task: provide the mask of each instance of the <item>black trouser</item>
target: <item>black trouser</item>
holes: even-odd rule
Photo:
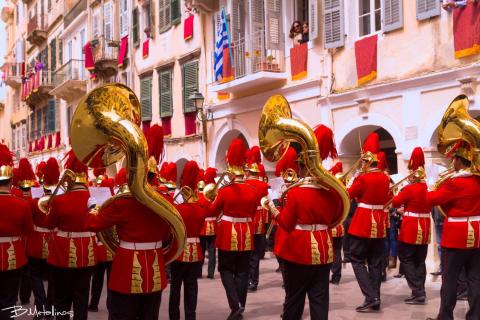
[[[101,261],[94,267],[92,276],[91,293],[90,306],[94,307],[98,307],[102,291],[104,284],[104,278],[105,270],[107,273],[107,297],[106,302],[107,310],[111,309],[110,308],[110,291],[108,288],[108,281],[109,281],[112,262],[110,261]]]
[[[12,319],[15,314],[14,309],[13,309],[16,305],[20,282],[22,269],[14,269],[16,270],[4,271],[0,271],[0,320]]]
[[[207,250],[208,254],[208,260],[207,275],[212,278],[214,275],[216,264],[216,254],[215,241],[215,237],[214,235],[212,236],[201,236],[200,238],[200,242],[202,247],[203,253],[204,258],[205,257],[205,253]],[[202,275],[202,271],[203,261],[201,265],[200,263],[199,272],[200,277]]]
[[[370,302],[376,298],[380,299],[380,292],[383,256],[384,250],[384,238],[377,239],[363,238],[350,235],[350,252],[352,265],[357,281],[366,300]],[[368,270],[367,268],[366,263],[368,264]]]
[[[52,273],[54,284],[54,300],[55,312],[60,312],[64,314],[55,318],[59,320],[63,319],[67,320],[71,319],[68,313],[72,307],[73,303],[73,320],[86,320],[88,316],[88,300],[90,288],[90,280],[93,269],[92,267],[78,268],[65,268],[53,267]]]
[[[250,257],[249,282],[255,286],[258,286],[259,280],[259,272],[260,260],[265,253],[266,243],[266,239],[265,234],[254,234],[254,249]]]
[[[457,296],[457,282],[460,273],[464,267],[467,279],[468,295],[469,310],[466,315],[466,320],[478,320],[480,316],[480,249],[458,249],[442,248],[443,269],[442,276],[442,283],[440,295],[441,299],[440,309],[438,319],[443,320],[454,320],[453,312],[456,304]]]
[[[229,305],[232,310],[237,310],[240,306],[245,307],[248,288],[248,282],[249,262],[252,251],[230,251],[218,250],[218,256],[219,262],[218,271],[220,272],[222,283],[225,289]]]
[[[30,280],[35,301],[35,305],[38,311],[51,310],[51,299],[47,301],[47,295],[45,290],[43,281],[49,279],[49,267],[45,259],[40,259],[29,257],[28,266],[30,270]],[[50,284],[48,287],[50,288]]]
[[[289,261],[283,260],[284,276],[286,295],[283,310],[283,320],[301,320],[304,309],[306,295],[308,294],[310,313],[310,319],[317,320],[324,319],[328,319],[329,301],[329,280],[330,264],[322,265],[303,265],[294,263]]]
[[[197,272],[201,262],[188,263],[175,261],[176,262],[171,263],[171,282],[169,302],[169,314],[170,320],[180,320],[180,300],[182,281],[184,286],[184,319],[188,320],[192,320],[196,319],[196,311],[198,291]]]
[[[341,254],[343,239],[343,237],[335,237],[333,238],[334,260],[331,266],[331,274],[332,272],[331,279],[334,281],[339,281],[341,278],[341,270],[342,258]]]
[[[32,291],[32,286],[30,272],[30,267],[28,264],[22,268],[21,275],[19,291],[19,296],[21,304],[25,304],[29,302],[30,300],[31,295]]]
[[[426,268],[425,262],[428,250],[428,244],[419,244],[421,245],[410,244],[399,241],[398,244],[398,252],[402,273],[405,274],[406,279],[409,286],[412,291],[412,296],[418,297],[422,297],[426,295],[425,292]]]
[[[350,259],[350,240],[351,236],[349,235],[347,231],[348,231],[352,218],[351,217],[347,217],[347,218],[344,222],[345,236],[344,234],[343,241],[343,250],[344,258],[346,259]]]
[[[109,311],[109,320],[155,320],[159,318],[159,312],[161,301],[162,291],[145,294],[123,294],[115,291],[111,291],[111,307]]]

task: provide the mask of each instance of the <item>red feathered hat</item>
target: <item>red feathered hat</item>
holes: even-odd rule
[[[371,163],[372,162],[377,162],[378,160],[377,154],[380,152],[380,140],[378,134],[375,132],[371,132],[367,137],[364,142],[362,149],[362,159]]]
[[[332,175],[336,175],[336,174],[344,172],[343,171],[343,165],[341,161],[340,161],[336,163],[335,163],[333,167],[329,170]]]
[[[49,188],[57,185],[59,181],[60,173],[60,168],[58,162],[55,158],[52,157],[47,160],[44,171],[43,180],[44,188]]]
[[[378,163],[376,167],[382,171],[384,171],[388,169],[388,165],[386,156],[385,152],[381,151],[377,154]]]
[[[41,161],[37,166],[35,172],[35,173],[37,177],[40,181],[43,181],[44,171],[45,171],[46,163],[45,161]]]
[[[227,171],[232,173],[235,175],[244,175],[244,171],[243,169],[246,159],[246,151],[247,149],[243,140],[239,138],[235,138],[231,143],[226,156],[227,167]]]
[[[180,182],[181,187],[189,186],[192,190],[196,190],[197,186],[197,178],[199,170],[199,169],[198,165],[196,161],[191,160],[186,163],[182,172]]]
[[[315,128],[314,132],[317,140],[321,159],[324,160],[329,157],[335,158],[338,156],[335,144],[332,130],[324,125],[320,125]]]
[[[202,191],[205,185],[204,179],[205,181],[204,174],[204,170],[199,168],[196,181],[197,183],[197,188]]]
[[[163,162],[159,171],[159,178],[160,182],[165,183],[166,183],[166,170],[168,167],[168,165],[169,163],[165,161],[166,162]]]
[[[87,184],[88,180],[88,167],[76,158],[75,154],[74,154],[73,150],[71,150],[65,155],[64,159],[65,161],[64,165],[64,169],[67,169],[73,171],[76,175],[75,183]]]
[[[166,181],[165,185],[170,189],[174,189],[176,188],[177,172],[177,167],[175,162],[170,162],[172,163],[169,163],[165,170],[165,177],[164,177]]]
[[[6,145],[0,143],[0,180],[4,180],[11,179],[13,176],[13,154]]]
[[[100,187],[105,187],[109,188],[112,195],[114,195],[114,189],[115,181],[112,179],[107,177],[103,179],[100,184]]]
[[[31,164],[27,158],[21,158],[19,162],[18,169],[18,185],[23,188],[29,188],[33,186],[34,182],[36,179],[36,177]]]
[[[93,171],[95,177],[104,176],[106,173],[106,168],[94,168]]]
[[[298,175],[299,171],[299,167],[297,161],[297,157],[298,157],[297,153],[293,147],[289,147],[286,152],[281,159],[277,162],[275,174],[277,177],[283,175],[283,173],[290,169],[294,170]]]
[[[205,170],[204,178],[205,184],[208,184],[215,183],[215,178],[217,174],[217,169],[210,167]]]
[[[266,174],[264,165],[260,163],[258,166],[259,172],[258,171],[258,176],[263,179],[266,177]]]
[[[259,166],[261,163],[261,152],[259,146],[253,146],[252,148],[247,151],[246,166],[247,171],[258,173],[259,171]]]
[[[157,124],[151,126],[148,131],[146,137],[148,145],[148,158],[149,156],[148,164],[148,168],[149,172],[156,173],[157,171],[157,166],[163,153],[164,141],[163,128]]]
[[[412,152],[409,162],[408,167],[408,169],[413,171],[418,169],[420,167],[425,167],[425,161],[424,154],[422,148],[418,147],[416,147]]]

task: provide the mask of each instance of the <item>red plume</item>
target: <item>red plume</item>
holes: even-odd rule
[[[409,170],[416,170],[420,167],[425,167],[425,161],[424,154],[422,148],[418,147],[416,147],[412,152],[409,162],[408,167]]]
[[[199,169],[198,172],[196,180],[197,183],[201,181],[204,181],[205,179],[204,174],[205,176],[205,173],[203,169]]]
[[[362,149],[364,153],[369,151],[374,154],[378,154],[380,151],[380,142],[378,134],[374,132],[371,132],[367,137],[363,145]]]
[[[283,156],[277,163],[275,173],[276,176],[281,176],[283,172],[284,172],[288,169],[293,169],[298,175],[299,169],[299,167],[296,161],[297,161],[297,153],[293,147],[289,147],[286,152]]]
[[[210,167],[206,169],[204,177],[205,184],[215,183],[215,178],[217,174],[217,169]]]
[[[165,179],[168,181],[172,182],[176,182],[177,178],[177,170],[176,163],[174,162],[170,162],[166,168],[165,173]]]
[[[35,173],[38,178],[41,179],[43,178],[46,165],[46,162],[44,161],[42,161],[37,165]]]
[[[378,162],[377,168],[383,171],[387,170],[388,169],[388,165],[385,152],[381,151],[377,154]]]
[[[153,156],[158,164],[163,153],[164,141],[163,128],[157,124],[155,124],[149,128],[148,132],[146,137],[148,145],[148,155],[149,159],[152,155]]]
[[[329,128],[323,125],[320,125],[315,128],[314,132],[317,139],[319,149],[320,153],[320,157],[324,160],[329,157],[335,158],[338,156],[335,144],[333,135],[333,131]]]
[[[247,158],[246,161],[247,165],[250,165],[254,163],[260,164],[261,162],[261,152],[259,146],[253,146],[252,148],[248,150],[247,154]]]
[[[13,167],[13,154],[6,145],[2,144],[0,144],[0,166],[8,166]]]
[[[340,162],[335,163],[335,165],[329,170],[332,175],[336,175],[338,173],[342,173],[343,171],[343,166],[342,162],[338,161]]]
[[[63,160],[65,160],[64,167],[64,169],[68,169],[78,174],[81,173],[86,173],[84,174],[88,176],[88,167],[77,159],[73,151],[74,150],[70,150],[65,156]]]
[[[194,190],[197,188],[197,178],[199,169],[198,165],[196,161],[191,160],[185,164],[181,177],[180,182],[181,187],[187,186]]]
[[[127,173],[125,168],[121,168],[117,174],[116,173],[115,180],[115,184],[116,186],[120,186],[126,184],[127,184]]]
[[[95,177],[97,177],[101,175],[105,176],[106,172],[106,168],[94,168],[93,172]]]
[[[18,186],[19,178],[18,180],[19,174],[19,169],[15,167],[12,170],[12,175],[13,173],[12,180],[12,185],[14,186]]]
[[[229,164],[227,165],[243,168],[244,163],[245,165],[247,149],[243,140],[239,138],[235,138],[231,143],[226,156],[226,162]]]
[[[32,181],[36,180],[36,177],[31,164],[27,158],[21,158],[19,162],[18,169],[18,180],[19,182],[24,181]]]
[[[60,175],[60,170],[58,162],[55,158],[52,157],[47,160],[43,177],[45,186],[52,186],[58,184]]]
[[[262,178],[264,178],[266,175],[265,169],[264,165],[260,163],[258,166],[259,167],[259,171],[258,176]]]

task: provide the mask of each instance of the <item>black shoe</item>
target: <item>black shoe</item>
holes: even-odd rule
[[[457,294],[457,300],[463,301],[467,301],[468,299],[468,295],[467,290],[465,290]]]
[[[214,279],[214,275],[207,275],[207,278],[210,279]]]
[[[98,312],[99,311],[98,306],[89,305],[88,307],[88,311],[94,312]]]
[[[351,262],[350,258],[344,258],[342,261],[342,263],[350,263]]]
[[[381,282],[386,282],[387,281],[387,277],[386,273],[382,273],[381,280]]]
[[[442,275],[442,271],[437,271],[435,272],[434,272],[429,273],[433,276],[441,276]]]
[[[375,300],[369,301],[365,300],[363,304],[357,307],[356,310],[358,312],[368,312],[374,310],[374,311],[378,311],[380,308],[380,301],[377,297]]]
[[[396,274],[392,277],[396,278],[400,278],[404,277],[404,274],[400,273]]]
[[[340,279],[332,279],[331,278],[330,283],[335,285],[339,285]]]
[[[232,310],[230,314],[227,318],[226,320],[239,320],[243,318],[243,316],[242,314],[244,310],[244,308],[238,308],[240,309]]]
[[[277,273],[279,273],[281,271],[279,266],[275,271]]]
[[[252,283],[250,283],[248,287],[248,291],[250,292],[254,292],[257,291],[257,285],[256,285]]]
[[[420,296],[418,297],[412,297],[411,299],[405,300],[406,305],[407,304],[414,305],[424,305],[426,300],[425,297],[426,296]]]

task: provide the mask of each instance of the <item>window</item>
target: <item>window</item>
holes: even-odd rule
[[[179,0],[159,0],[159,31],[162,32],[166,31],[173,25],[180,23],[181,19],[180,2]]]
[[[120,3],[120,36],[123,37],[127,35],[128,33],[128,27],[129,23],[128,18],[128,13],[127,8],[128,10],[128,4],[127,0],[121,0]]]
[[[145,77],[140,80],[140,97],[141,107],[142,121],[151,121],[152,117],[152,104],[151,106],[152,98],[152,78],[150,75],[149,77]]]
[[[359,36],[363,36],[371,34],[381,30],[381,0],[359,0]]]
[[[42,110],[40,109],[39,108],[36,112],[36,122],[35,135],[35,139],[38,139],[40,137],[42,121]]]
[[[99,25],[100,21],[100,15],[98,11],[93,14],[93,26],[92,35],[94,39],[98,39],[100,35],[100,29]]]
[[[113,40],[113,35],[112,16],[112,2],[108,2],[104,4],[104,34],[105,40]]]
[[[159,113],[161,118],[170,117],[173,115],[173,107],[172,84],[172,69],[165,70],[159,71],[159,100],[160,104],[159,109]]]
[[[196,112],[196,108],[193,101],[188,98],[193,92],[198,90],[198,61],[191,61],[183,64],[182,67],[182,81],[183,103],[183,109],[184,113]]]
[[[16,129],[14,128],[12,128],[12,150],[15,151],[16,149]]]
[[[55,132],[56,122],[56,116],[55,118],[56,110],[56,103],[55,99],[49,99],[48,102],[46,110],[46,117],[44,125],[45,127],[45,132],[46,134],[50,134]]]
[[[52,71],[55,71],[56,69],[56,39],[52,39],[50,43],[50,57],[51,61],[50,66]]]
[[[140,43],[139,36],[139,15],[138,8],[134,8],[132,12],[132,38],[134,47],[138,47]]]
[[[22,149],[25,149],[26,147],[26,124],[24,123],[21,128],[21,133]]]

